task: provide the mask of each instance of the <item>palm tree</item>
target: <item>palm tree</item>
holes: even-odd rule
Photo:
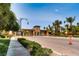
[[[77,22],[77,26],[75,26],[76,35],[77,34],[79,34],[79,22]]]
[[[78,28],[79,26],[79,21],[77,24]]]
[[[74,17],[70,17],[66,18],[66,22],[70,23],[69,24],[69,27],[72,32],[72,23],[73,23],[75,19],[75,15]]]
[[[45,27],[45,28],[47,31],[48,33],[50,31],[48,27]]]
[[[74,17],[70,17],[66,18],[66,22],[70,24],[66,26],[68,26],[67,30],[69,32],[67,33],[73,34],[73,25],[72,25],[75,20],[75,15]]]
[[[46,28],[47,27],[43,27],[44,31]]]
[[[68,24],[66,24],[65,26],[66,28],[66,32],[68,29]]]
[[[54,24],[53,22],[53,25],[55,29],[55,35],[60,35],[60,24],[62,24],[62,22],[58,20],[55,20]]]
[[[53,26],[48,25],[49,32],[52,36],[53,34]]]
[[[52,26],[48,25],[48,28],[51,33],[51,27]]]
[[[49,28],[52,28],[50,27],[52,26],[48,25]]]

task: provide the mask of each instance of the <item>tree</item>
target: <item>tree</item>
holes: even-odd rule
[[[60,24],[62,24],[62,22],[58,20],[55,20],[54,24],[53,22],[53,25],[55,29],[55,35],[60,35]]]
[[[53,26],[48,25],[49,32],[52,36],[53,34]]]
[[[68,24],[65,25],[66,31],[68,31],[68,26],[69,28]]]
[[[47,27],[43,27],[44,31],[46,28]]]
[[[49,31],[48,27],[46,27],[46,30]]]
[[[18,31],[20,27],[16,20],[17,20],[14,13],[11,11],[10,10],[9,16],[9,20],[6,26],[5,30],[10,31],[8,30],[14,31]]]
[[[79,26],[79,21],[77,24],[78,28]]]
[[[4,4],[6,3],[0,3],[0,30],[3,30],[7,24],[8,22],[9,14],[8,14],[10,10],[10,6],[12,6],[8,3]]]
[[[74,22],[75,18],[76,17],[68,17],[67,19],[66,17],[66,22],[70,23],[69,24],[69,30],[72,31],[72,23]]]
[[[75,30],[76,34],[79,34],[79,23],[78,21],[77,26],[75,26]]]
[[[9,25],[8,23],[5,30],[7,31],[11,31],[9,30],[14,31],[18,31],[20,27],[18,23],[15,21],[14,22],[10,22]]]
[[[9,31],[10,30],[15,31],[19,30],[19,25],[16,20],[17,20],[17,19],[14,13],[10,10],[11,4],[9,3],[0,3],[0,30],[5,30]]]
[[[51,32],[51,27],[52,26],[48,25],[49,32]]]
[[[76,31],[75,29],[77,35],[78,33],[79,35],[79,27],[77,26],[75,27]]]

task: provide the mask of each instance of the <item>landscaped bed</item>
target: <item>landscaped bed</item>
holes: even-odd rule
[[[10,40],[9,39],[1,38],[0,39],[0,56],[6,56],[9,44]]]
[[[52,54],[50,53],[54,52],[50,49],[48,48],[42,48],[42,46],[36,42],[34,41],[30,41],[23,38],[18,38],[18,41],[26,48],[27,48],[32,56],[48,56]]]

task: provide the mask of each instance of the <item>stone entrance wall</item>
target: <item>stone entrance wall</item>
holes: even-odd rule
[[[22,29],[21,32],[21,36],[45,36],[49,35],[47,30],[42,30],[41,31],[40,26],[34,26],[33,29]]]

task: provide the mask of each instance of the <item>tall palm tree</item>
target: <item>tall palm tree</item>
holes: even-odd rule
[[[69,23],[67,30],[68,34],[74,34],[73,29],[73,25],[72,25],[75,20],[75,16],[73,17],[68,17],[66,18],[66,22]]]
[[[50,31],[48,27],[45,27],[45,28],[47,31],[48,33]]]
[[[77,26],[79,26],[79,22],[78,21]]]
[[[47,27],[43,27],[44,31],[46,28]]]
[[[54,24],[53,22],[53,25],[55,29],[55,35],[60,35],[60,24],[62,24],[62,22],[58,20],[55,20]]]
[[[51,27],[52,26],[48,25],[48,28],[51,32]]]
[[[65,26],[66,28],[66,32],[68,29],[68,24],[66,24]]]
[[[66,18],[66,22],[70,23],[69,24],[69,27],[72,32],[72,23],[73,23],[75,19],[75,15],[74,17],[70,17]]]
[[[53,34],[53,26],[48,25],[49,32],[52,36]]]

